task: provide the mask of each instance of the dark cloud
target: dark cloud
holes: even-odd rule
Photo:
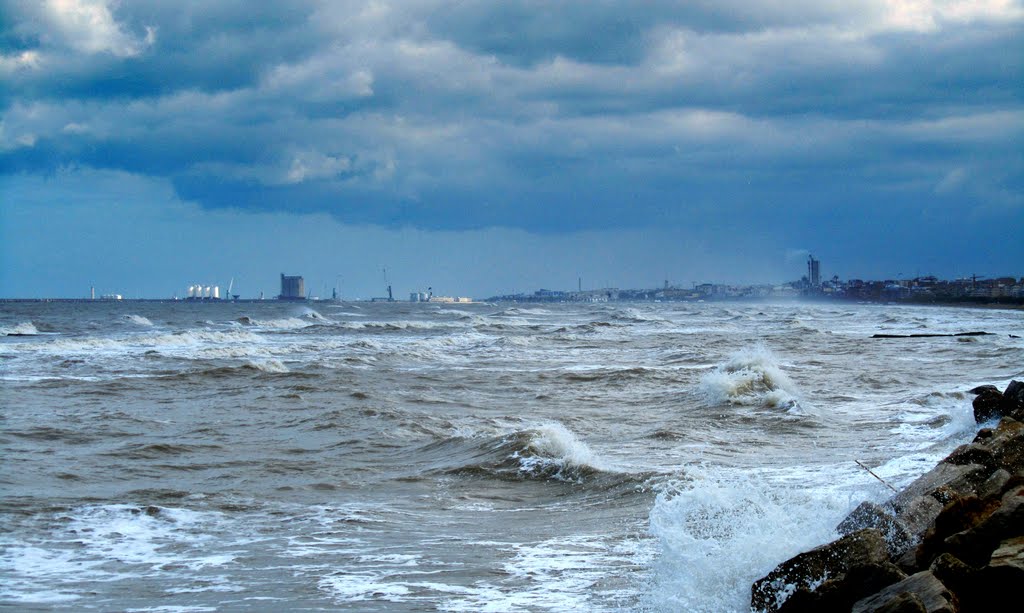
[[[594,228],[681,227],[743,217],[754,227],[778,229],[839,218],[859,226],[858,215],[875,215],[893,225],[916,223],[935,206],[963,217],[982,213],[1007,224],[1022,221],[1021,154],[1024,143],[1024,9],[1018,1],[951,7],[944,3],[719,1],[630,3],[622,2],[189,2],[105,3],[99,0],[60,3],[7,1],[0,30],[1,172],[50,174],[68,166],[124,171],[169,181],[182,197],[212,209],[328,213],[344,223],[457,230],[502,226],[549,234]]]

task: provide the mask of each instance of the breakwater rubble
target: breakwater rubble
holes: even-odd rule
[[[960,446],[928,472],[903,489],[884,504],[862,503],[836,527],[841,538],[785,561],[752,585],[751,609],[757,611],[788,613],[810,611],[901,612],[942,612],[1018,610],[1010,603],[1019,600],[1019,587],[1024,579],[1024,382],[1012,381],[1003,392],[990,385],[973,389],[975,420],[980,424],[998,423],[993,427],[982,427],[972,443]]]

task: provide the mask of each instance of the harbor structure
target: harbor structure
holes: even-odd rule
[[[281,272],[281,291],[278,297],[279,300],[305,300],[304,278],[300,275],[288,276]]]

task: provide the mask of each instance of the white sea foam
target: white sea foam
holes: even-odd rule
[[[267,359],[265,360],[250,360],[246,362],[246,366],[268,373],[288,373],[290,371],[284,363],[276,359]]]
[[[698,388],[708,402],[715,405],[726,404],[739,404],[798,410],[798,399],[800,395],[796,385],[781,368],[777,359],[766,347],[760,346],[732,354],[727,361],[702,377]]]
[[[653,567],[653,584],[647,595],[647,608],[658,611],[703,611],[710,612],[749,611],[751,583],[770,572],[779,562],[828,541],[835,537],[834,528],[853,503],[831,493],[813,491],[801,485],[775,485],[754,472],[727,473],[722,470],[695,469],[691,482],[675,484],[659,494],[650,515],[650,532],[659,542],[659,556]]]
[[[27,543],[0,542],[0,570],[6,576],[5,585],[0,592],[5,599],[29,603],[55,603],[82,598],[82,594],[75,593],[82,581],[129,581],[150,573],[166,574],[171,567],[186,572],[222,566],[235,560],[233,555],[222,550],[206,551],[206,544],[217,540],[213,533],[221,532],[224,518],[220,513],[153,507],[145,509],[130,505],[89,505],[56,517],[58,528],[50,534],[40,535],[39,541]]]
[[[563,425],[555,422],[538,426],[530,430],[528,449],[515,452],[513,458],[518,460],[520,473],[534,475],[549,475],[556,479],[571,481],[578,481],[580,477],[579,470],[584,469],[606,470],[602,463],[585,443]]]
[[[288,330],[305,328],[316,324],[316,320],[308,319],[302,319],[294,317],[264,320],[256,319],[246,316],[239,318],[239,323],[258,328],[278,330]]]
[[[11,327],[0,327],[0,336],[10,336],[14,335],[27,336],[39,335],[39,331],[32,322],[23,322]]]
[[[162,350],[193,347],[208,347],[214,345],[224,345],[266,342],[261,337],[246,330],[238,329],[223,331],[214,331],[202,329],[192,329],[174,333],[156,334],[147,333],[116,337],[67,337],[55,338],[46,342],[27,344],[18,347],[19,350],[64,355],[102,351],[117,353],[130,353],[142,350]]]

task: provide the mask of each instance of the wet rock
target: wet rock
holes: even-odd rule
[[[1008,415],[1019,419],[1024,413],[1024,382],[1013,380],[1004,391],[1002,396],[1003,402],[1003,411],[1005,415]]]
[[[923,571],[885,588],[879,592],[855,603],[851,609],[852,613],[864,613],[882,611],[905,610],[916,610],[899,608],[905,606],[902,602],[907,600],[905,594],[911,594],[919,600],[923,610],[929,613],[954,613],[958,610],[956,597],[950,590],[929,571]]]
[[[1010,473],[1004,469],[998,469],[990,475],[988,479],[978,488],[977,495],[984,500],[995,496],[999,496],[1004,490],[1008,484],[1011,477]]]
[[[907,486],[892,498],[888,504],[895,509],[897,517],[914,532],[912,518],[906,517],[910,506],[922,506],[916,500],[922,496],[930,496],[945,504],[949,498],[949,492],[973,491],[973,488],[985,481],[990,473],[980,464],[956,465],[941,461],[937,466]],[[925,519],[929,522],[935,516]]]
[[[982,442],[994,436],[994,430],[991,428],[983,428],[978,431],[973,442],[976,443]]]
[[[985,390],[976,396],[972,404],[975,419],[977,423],[983,423],[1003,416],[1003,396],[1001,392],[990,390]]]
[[[869,528],[857,531],[838,540],[798,555],[779,565],[770,573],[752,585],[751,605],[754,610],[772,612],[779,611],[789,598],[801,591],[810,591],[829,580],[836,580],[853,567],[884,563],[888,561],[887,546],[884,538],[878,530]]]
[[[881,506],[870,502],[864,502],[851,512],[836,528],[837,532],[842,535],[847,535],[865,528],[875,528],[881,532],[887,544],[888,553],[891,558],[897,558],[913,546],[917,540],[904,524],[897,519],[894,515]]]
[[[993,452],[981,443],[973,443],[962,445],[953,451],[944,461],[956,465],[963,465],[976,464],[991,468],[993,467],[995,460]]]
[[[1024,578],[1024,535],[1002,541],[992,554],[990,562],[983,572],[988,580],[989,587],[999,591],[1004,591],[1008,597],[1011,592],[1017,593]]]
[[[995,392],[999,393],[998,389],[995,385],[987,384],[988,385],[983,385],[973,388],[967,392],[975,395],[979,395],[986,392]]]
[[[928,567],[934,559],[944,552],[952,550],[954,554],[968,562],[972,561],[965,558],[966,553],[972,560],[978,554],[974,551],[965,551],[954,542],[948,541],[949,537],[971,529],[978,525],[994,511],[998,504],[994,501],[985,501],[974,495],[958,497],[946,504],[923,539],[916,552],[917,565],[922,568]]]
[[[888,600],[885,604],[878,608],[874,609],[875,613],[928,613],[924,604],[916,594],[909,592],[903,592]]]
[[[838,611],[849,610],[854,603],[906,578],[907,574],[888,561],[880,563],[852,566],[843,575],[824,581],[813,591],[806,589],[799,590],[783,604],[778,613],[817,613],[823,611]]]

